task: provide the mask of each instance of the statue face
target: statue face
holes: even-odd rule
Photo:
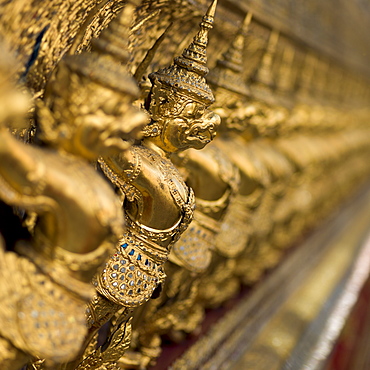
[[[206,145],[213,140],[216,135],[220,122],[220,117],[215,113],[205,108],[205,106],[195,102],[190,102],[185,105],[181,117],[187,125],[185,126],[181,125],[176,139],[178,140],[180,148],[189,149],[187,148],[202,149]],[[171,126],[171,122],[169,122],[169,126]]]
[[[126,149],[133,144],[134,140],[140,138],[141,131],[148,119],[144,113],[132,105],[132,98],[118,93],[102,87],[100,87],[94,91],[100,102],[95,101],[96,110],[80,117],[80,123],[77,127],[75,135],[86,154],[86,150],[90,151],[93,158],[100,156],[107,156],[116,154]]]
[[[220,124],[220,117],[216,114],[209,110],[202,104],[193,100],[188,100],[183,105],[182,109],[178,111],[176,115],[167,114],[167,115],[161,119],[162,130],[159,143],[156,143],[163,149],[168,152],[179,152],[190,148],[201,149],[206,145],[213,140],[216,135],[217,129]]]
[[[90,160],[93,160],[100,156],[107,156],[115,154],[127,149],[135,140],[139,138],[143,127],[148,122],[148,116],[142,111],[136,108],[132,104],[134,99],[128,94],[124,94],[90,81],[80,81],[81,85],[73,92],[73,96],[71,100],[74,104],[68,103],[63,107],[62,121],[70,123],[68,135],[67,133],[63,139],[62,124],[60,127],[60,133],[57,146],[62,147],[67,151],[78,155]]]

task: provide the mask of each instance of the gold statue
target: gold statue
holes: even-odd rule
[[[16,268],[22,265],[22,261],[25,266],[25,270],[31,270],[33,266],[28,260],[21,258],[13,252],[6,252],[6,235],[0,235],[0,272],[1,290],[0,295],[2,300],[2,304],[0,308],[0,321],[1,325],[0,334],[0,362],[5,370],[17,368],[21,368],[27,361],[29,357],[28,350],[28,346],[23,339],[22,332],[17,323],[19,314],[15,308],[12,309],[12,304],[23,298],[22,295],[27,296],[30,292],[31,285],[25,292],[22,282],[27,282],[27,274],[22,280],[22,271]],[[4,170],[5,159],[12,147],[8,145],[8,137],[13,140],[8,127],[11,123],[13,127],[17,126],[21,127],[24,123],[24,117],[28,111],[29,101],[29,96],[21,93],[19,89],[15,89],[14,76],[14,58],[8,53],[6,45],[2,41],[1,45],[2,51],[0,58],[0,152],[0,206],[3,207],[5,202],[12,199],[13,192],[7,190],[3,185],[5,182],[2,175]],[[1,217],[2,224],[10,220]]]
[[[200,30],[189,47],[184,50],[183,54],[175,59],[172,65],[149,75],[153,86],[145,105],[151,116],[151,121],[143,130],[144,139],[129,150],[113,156],[106,156],[99,159],[100,168],[122,195],[127,229],[117,246],[116,252],[108,261],[102,273],[98,274],[94,283],[99,293],[89,307],[90,339],[102,325],[120,310],[119,316],[120,327],[128,326],[128,318],[125,322],[122,317],[130,317],[131,309],[148,301],[165,279],[163,266],[173,245],[187,228],[193,217],[194,197],[192,190],[186,185],[180,173],[170,161],[170,156],[189,148],[201,149],[213,139],[220,121],[219,116],[206,108],[215,100],[204,78],[208,71],[206,65],[206,48],[208,41],[208,32],[212,25],[216,2],[214,0],[200,26]],[[102,354],[95,351],[88,355],[79,367],[89,366],[93,358],[102,358]],[[114,363],[123,352],[123,347],[120,354],[117,350],[113,357],[103,359],[101,363]],[[114,335],[119,328],[114,326],[110,334]],[[106,341],[110,342],[111,336]]]
[[[22,357],[25,363],[29,357],[45,358],[47,366],[70,360],[78,353],[87,333],[85,314],[86,304],[92,297],[91,279],[106,260],[123,232],[124,220],[119,199],[111,188],[89,163],[100,156],[122,152],[129,147],[146,122],[146,116],[131,106],[132,101],[138,96],[138,88],[121,63],[128,59],[112,50],[105,54],[99,50],[93,53],[67,57],[60,63],[55,77],[49,84],[45,98],[48,108],[40,104],[38,118],[41,130],[39,135],[48,147],[44,148],[24,144],[14,138],[4,125],[9,117],[2,117],[0,134],[1,150],[0,181],[0,198],[10,205],[38,214],[30,245],[18,243],[16,253],[2,251],[1,267],[2,303],[0,310],[0,322],[9,322],[0,335],[23,352]],[[18,365],[18,355],[3,351],[1,364],[13,370],[13,362]],[[7,72],[4,66],[1,72],[3,83],[2,94],[9,94],[12,90],[6,79]],[[2,105],[1,112],[8,114],[13,105]],[[13,97],[14,103],[21,100]]]
[[[208,284],[204,284],[203,295],[204,303],[214,307],[221,304],[224,300],[218,290],[219,283],[230,284],[229,288],[224,290],[226,299],[239,290],[239,280],[249,283],[259,279],[261,268],[255,261],[254,255],[257,248],[255,244],[255,237],[257,232],[266,233],[270,226],[266,219],[261,216],[257,231],[254,225],[258,224],[254,220],[257,212],[262,212],[265,189],[270,180],[268,172],[262,162],[248,146],[248,141],[243,139],[242,135],[250,135],[251,120],[255,117],[263,114],[265,105],[258,104],[251,94],[250,88],[242,80],[243,64],[243,54],[248,36],[248,28],[251,21],[252,15],[248,13],[233,42],[232,46],[218,63],[218,67],[210,79],[217,95],[217,110],[223,118],[223,123],[220,137],[212,144],[218,147],[238,169],[240,174],[240,183],[237,194],[231,198],[227,211],[222,221],[220,233],[218,235],[215,246],[219,256],[213,268],[214,272],[207,275]],[[235,265],[240,258],[245,262]],[[236,279],[237,274],[242,275]]]
[[[223,189],[218,185],[221,179],[228,179],[229,187],[228,198],[223,192],[224,205],[218,219],[219,223],[219,229],[214,241],[212,262],[206,273],[201,278],[198,299],[198,303],[206,308],[218,307],[239,292],[240,282],[234,271],[237,257],[250,245],[251,230],[249,205],[251,198],[247,195],[248,200],[246,204],[242,191],[254,181],[245,176],[245,172],[228,154],[224,147],[217,145],[228,137],[232,137],[234,133],[246,128],[244,120],[248,121],[249,115],[255,113],[255,108],[248,105],[247,101],[250,96],[250,91],[247,85],[241,81],[244,70],[243,55],[248,36],[247,32],[253,15],[248,13],[229,48],[218,61],[209,78],[210,84],[214,86],[216,97],[215,109],[220,112],[223,122],[221,129],[221,135],[208,150],[208,157],[212,157],[212,152],[217,153],[216,164],[222,158],[223,165],[218,166],[218,182],[212,181],[214,186],[218,186],[219,192]],[[253,168],[250,158],[245,158],[244,147],[240,154],[247,167]],[[234,175],[230,176],[232,170]]]

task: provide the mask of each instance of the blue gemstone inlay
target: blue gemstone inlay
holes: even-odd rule
[[[133,248],[129,253],[129,255],[132,255],[130,256],[134,255],[135,252]]]
[[[140,254],[137,256],[137,260],[141,260],[141,258],[142,258]]]
[[[126,249],[128,245],[129,244],[125,243],[121,245],[122,248]]]
[[[145,264],[146,265],[148,266],[149,265],[149,261],[150,260],[146,259]]]

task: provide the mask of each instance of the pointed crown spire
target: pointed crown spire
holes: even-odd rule
[[[250,92],[246,84],[241,81],[241,74],[244,68],[243,55],[246,44],[246,40],[250,23],[252,19],[252,13],[248,12],[243,21],[232,43],[227,51],[223,54],[221,59],[218,60],[216,66],[210,74],[208,78],[209,82],[217,87],[221,87],[235,93],[245,96],[249,96]]]
[[[256,82],[266,86],[272,87],[274,83],[274,79],[272,73],[273,58],[274,58],[276,52],[279,35],[279,31],[273,29],[270,34],[266,49],[264,53],[260,64],[256,72],[255,78]]]
[[[130,56],[128,50],[129,32],[135,9],[138,2],[137,0],[131,0],[131,3],[127,3],[125,7],[122,11],[109,25],[106,29],[102,31],[100,37],[92,40],[92,50],[102,54],[110,55],[110,56],[123,64],[129,62]]]
[[[217,0],[214,0],[203,17],[200,25],[200,29],[194,38],[192,42],[188,47],[183,50],[182,56],[175,58],[175,63],[180,66],[189,70],[193,71],[197,73],[201,76],[207,75],[209,71],[206,65],[207,59],[206,52],[206,48],[208,44],[208,35],[209,31],[213,28],[214,16],[217,4]]]
[[[217,0],[213,0],[205,15],[204,15],[200,24],[200,29],[189,46],[185,48],[181,56],[175,58],[172,65],[150,74],[149,77],[153,83],[158,82],[169,87],[173,87],[181,93],[188,95],[208,106],[214,102],[214,97],[205,79],[209,71],[206,65],[207,59],[206,50],[208,43],[208,33],[213,27],[214,18],[217,2]]]
[[[139,94],[138,87],[132,78],[127,72],[126,65],[130,57],[128,50],[128,42],[130,26],[133,18],[136,7],[128,2],[122,12],[109,24],[108,28],[103,31],[98,39],[92,39],[92,53],[84,52],[78,55],[71,55],[66,57],[65,61],[69,68],[78,74],[86,77],[93,81],[112,89],[135,96]]]

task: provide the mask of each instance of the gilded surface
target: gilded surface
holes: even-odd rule
[[[7,369],[83,369],[149,368],[161,354],[162,335],[177,343],[200,330],[207,310],[222,307],[239,294],[243,286],[253,286],[283,259],[287,249],[299,241],[305,233],[330,215],[369,176],[369,85],[367,68],[358,51],[367,39],[359,32],[352,56],[348,54],[351,36],[342,41],[346,51],[342,59],[328,32],[318,27],[305,36],[291,23],[281,24],[287,15],[285,6],[276,7],[276,20],[268,21],[267,1],[221,1],[216,11],[217,1],[102,0],[50,1],[0,1],[0,34],[3,53],[0,58],[0,298],[0,363]],[[323,34],[322,46],[314,42],[313,33]],[[360,21],[359,12],[352,11],[347,20]],[[294,10],[304,29],[306,16]]]

